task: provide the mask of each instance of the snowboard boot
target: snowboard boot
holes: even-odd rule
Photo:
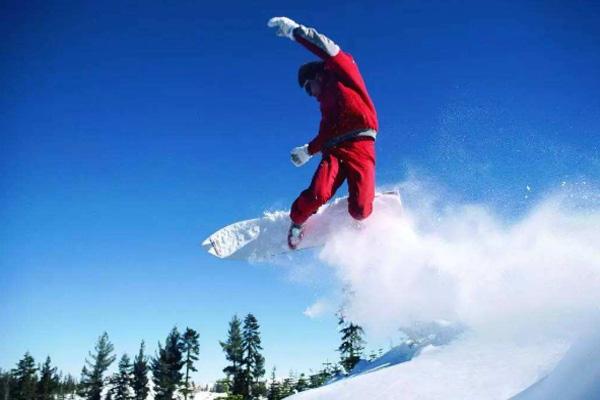
[[[303,226],[299,224],[292,223],[289,229],[288,234],[287,241],[288,239],[288,245],[290,249],[295,250],[300,243],[303,237],[304,232],[303,231]]]

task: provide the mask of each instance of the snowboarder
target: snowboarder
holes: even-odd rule
[[[348,212],[356,220],[360,221],[371,215],[375,184],[375,140],[378,128],[378,122],[375,108],[359,70],[351,55],[343,51],[333,41],[314,29],[301,25],[286,17],[274,17],[269,20],[268,26],[277,28],[277,35],[288,38],[299,43],[323,60],[303,64],[298,71],[298,83],[309,95],[316,98],[320,105],[321,119],[319,130],[315,138],[307,144],[294,148],[291,152],[292,163],[298,167],[304,165],[315,153],[322,152],[322,158],[308,189],[304,190],[294,202],[290,211],[291,224],[288,234],[288,244],[291,249],[295,249],[303,238],[303,223],[332,197],[344,181],[348,181]]]

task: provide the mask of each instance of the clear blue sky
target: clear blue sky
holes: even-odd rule
[[[484,201],[509,216],[526,208],[527,202],[565,181],[597,180],[600,174],[600,3],[592,1],[500,1],[296,2],[290,7],[279,1],[245,2],[85,2],[11,1],[0,8],[0,368],[11,368],[28,349],[40,362],[48,353],[61,369],[79,375],[84,358],[102,332],[107,330],[118,352],[135,353],[142,338],[152,353],[173,326],[197,328],[201,335],[200,381],[216,379],[225,363],[217,340],[223,340],[232,314],[255,313],[262,327],[267,367],[276,364],[283,374],[293,367],[304,371],[336,356],[337,336],[334,318],[308,319],[301,312],[327,291],[329,282],[291,281],[286,267],[225,262],[206,256],[198,245],[209,233],[228,223],[260,215],[264,210],[285,208],[308,183],[316,162],[297,170],[289,161],[289,149],[314,137],[319,119],[317,104],[296,86],[296,67],[314,58],[299,45],[277,37],[265,26],[269,17],[284,15],[324,32],[357,59],[379,112],[378,183],[397,184],[413,171],[436,179],[464,201]],[[526,186],[532,187],[532,196],[525,200]]]

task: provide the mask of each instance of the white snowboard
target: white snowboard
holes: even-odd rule
[[[210,235],[201,245],[215,257],[242,260],[253,260],[258,261],[267,259],[279,254],[291,252],[287,244],[287,235],[290,223],[289,212],[279,211],[271,213],[265,213],[264,217],[237,222],[227,226]],[[341,226],[351,223],[352,220],[347,211],[347,197],[334,200],[328,204],[321,207],[317,213],[311,216],[304,226],[304,237],[297,250],[322,246],[326,241],[329,235]],[[400,213],[402,208],[399,192],[394,192],[377,193],[374,202],[374,214],[382,210],[391,208]]]

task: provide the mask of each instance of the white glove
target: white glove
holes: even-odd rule
[[[303,165],[312,157],[308,152],[308,144],[305,144],[305,145],[292,149],[291,154],[291,160],[293,164],[297,167],[299,167]]]
[[[277,27],[276,35],[283,37],[287,37],[292,40],[295,40],[293,34],[294,29],[300,26],[300,25],[291,19],[286,17],[272,17],[268,22],[268,27]]]

